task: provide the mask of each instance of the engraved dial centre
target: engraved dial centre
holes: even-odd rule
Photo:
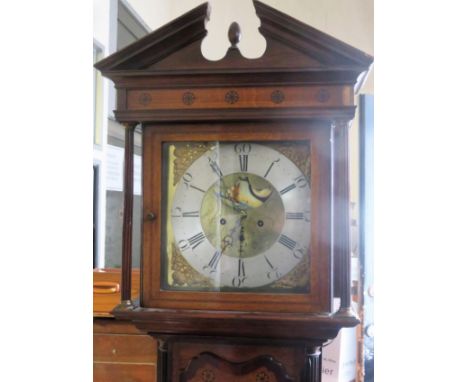
[[[264,252],[276,243],[283,229],[285,218],[285,211],[281,196],[269,181],[255,174],[242,172],[236,172],[222,177],[208,189],[203,199],[200,211],[201,225],[206,236],[214,248],[224,248],[223,255],[242,258],[252,257]],[[231,245],[224,245],[227,241]]]

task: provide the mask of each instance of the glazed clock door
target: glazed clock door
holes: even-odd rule
[[[201,290],[213,290],[247,292],[253,289],[274,291],[279,288],[278,281],[295,269],[298,265],[306,263],[310,244],[310,195],[309,176],[304,174],[298,166],[281,151],[287,147],[289,151],[304,152],[303,166],[308,162],[308,145],[301,142],[277,143],[243,141],[239,142],[174,142],[165,144],[165,156],[169,167],[167,173],[167,223],[165,228],[166,260],[165,287],[169,289],[186,288]],[[171,266],[173,256],[177,256],[193,270],[201,282],[190,284],[191,275],[186,270]],[[190,166],[175,171],[171,164],[184,161]],[[291,289],[307,288],[307,276]],[[200,156],[191,162],[186,157],[192,158],[194,150],[199,150]]]
[[[298,310],[310,310],[314,299],[329,307],[329,290],[323,290],[320,281],[329,279],[330,268],[328,261],[329,240],[320,240],[321,235],[329,235],[328,230],[317,231],[319,218],[328,221],[330,213],[328,192],[330,184],[319,180],[319,176],[329,179],[326,148],[329,141],[326,127],[310,129],[296,128],[285,132],[265,126],[242,138],[232,126],[230,132],[189,134],[153,130],[154,143],[145,149],[145,179],[151,179],[151,200],[145,199],[145,213],[157,212],[157,222],[146,222],[144,261],[153,263],[155,272],[144,275],[146,289],[157,301],[190,306],[190,302],[203,300],[208,305],[215,298],[228,309],[245,302],[269,310],[281,309],[272,302],[283,299],[295,305]],[[215,130],[223,131],[221,125]]]

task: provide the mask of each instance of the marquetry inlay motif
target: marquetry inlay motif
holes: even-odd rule
[[[230,90],[232,91],[227,92],[225,96],[225,101],[230,104],[234,104],[238,102],[239,100],[239,95],[236,91]]]
[[[203,382],[214,382],[215,380],[215,373],[210,369],[204,369],[201,374]]]
[[[287,86],[280,89],[273,87],[256,88],[252,87],[224,88],[163,89],[127,90],[127,110],[171,110],[194,109],[221,109],[232,108],[237,109],[272,108],[318,108],[354,106],[354,94],[352,86],[345,87],[332,85],[327,87],[319,86]]]
[[[146,92],[142,92],[139,98],[139,103],[144,106],[148,105],[152,100],[152,98],[150,94]]]
[[[196,98],[193,92],[185,92],[182,97],[182,102],[186,105],[192,105],[195,101]]]
[[[283,92],[280,90],[276,90],[271,93],[271,99],[275,104],[279,104],[283,102],[285,97]]]
[[[256,382],[270,382],[270,379],[268,375],[265,371],[258,371],[256,375]]]
[[[328,90],[324,88],[320,88],[322,89],[319,89],[316,95],[316,98],[318,102],[323,103],[327,102],[330,98],[330,94]]]

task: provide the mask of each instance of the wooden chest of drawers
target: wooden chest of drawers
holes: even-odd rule
[[[121,275],[120,269],[95,269],[93,273],[93,317],[112,317],[111,311],[115,306],[119,304],[121,295],[120,291]],[[140,271],[135,269],[132,273],[132,284],[131,291],[132,299],[138,298],[140,287]]]
[[[157,348],[156,341],[151,337],[141,332],[129,323],[118,321],[112,318],[94,318],[94,336],[93,340],[94,352],[94,382],[154,382],[156,379],[156,360]]]
[[[154,382],[156,378],[157,346],[156,340],[140,331],[133,325],[123,321],[119,321],[113,318],[110,312],[120,301],[120,270],[101,270],[94,272],[94,299],[93,346],[94,350],[93,359],[94,382]],[[139,272],[133,272],[132,295],[138,295],[139,287]]]

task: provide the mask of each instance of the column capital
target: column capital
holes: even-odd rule
[[[134,130],[139,123],[140,122],[136,122],[133,121],[129,122],[121,122],[121,126],[122,124],[126,130],[127,129]]]
[[[165,338],[157,337],[156,338],[158,342],[158,350],[161,352],[167,352],[168,350],[168,343],[166,339]]]
[[[336,118],[338,119],[333,119],[331,125],[332,129],[335,133],[341,131],[346,129],[344,128],[346,128],[350,129],[352,120],[345,118]]]
[[[316,357],[320,356],[322,352],[321,347],[320,345],[315,344],[313,345],[308,345],[306,349],[307,355],[310,357]]]

